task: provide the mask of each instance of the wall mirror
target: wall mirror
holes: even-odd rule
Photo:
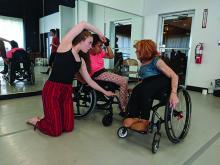
[[[40,73],[48,69],[46,65],[50,49],[50,43],[49,30],[53,28],[58,30],[59,34],[57,35],[61,36],[68,28],[74,24],[72,20],[65,23],[63,18],[61,18],[61,15],[66,18],[73,18],[74,12],[75,0],[62,1],[56,0],[25,1],[13,2],[14,4],[12,7],[9,1],[4,0],[0,2],[1,9],[0,10],[0,23],[2,28],[0,32],[0,37],[10,40],[14,40],[18,42],[19,47],[23,48],[29,53],[31,60],[36,63],[34,68],[35,78],[35,83],[33,84],[25,80],[21,81],[16,80],[11,84],[5,79],[5,75],[0,74],[0,99],[4,99],[32,95],[40,93],[46,80],[47,80],[49,75],[42,74]],[[0,71],[3,71],[4,65],[2,58],[0,58]],[[10,50],[11,46],[5,42],[6,50]],[[61,27],[62,24],[64,26],[66,27]],[[61,24],[61,20],[64,22]]]

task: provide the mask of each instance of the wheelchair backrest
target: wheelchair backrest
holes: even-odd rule
[[[13,65],[18,66],[21,64],[19,63],[23,63],[24,67],[25,68],[29,68],[30,64],[30,59],[28,54],[25,50],[21,49],[17,50],[13,53],[13,55],[11,61],[13,64]]]

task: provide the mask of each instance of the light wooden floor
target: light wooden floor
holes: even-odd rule
[[[205,95],[195,92],[190,92],[193,107],[192,112],[192,122],[190,131],[185,140],[181,143],[175,145],[168,141],[166,134],[162,130],[162,135],[159,152],[155,154],[151,153],[152,134],[147,135],[143,135],[135,133],[130,133],[126,139],[119,139],[116,134],[117,130],[121,125],[121,119],[118,115],[118,111],[115,107],[114,121],[112,127],[102,127],[101,120],[104,115],[100,112],[95,112],[85,119],[75,121],[75,130],[70,133],[66,133],[59,137],[55,138],[47,136],[37,131],[33,131],[32,127],[25,124],[25,120],[35,115],[42,115],[42,108],[41,97],[38,96],[0,101],[0,164],[3,165],[88,165],[133,165],[137,164],[144,165],[160,165],[164,164],[169,165],[209,165],[219,165],[220,159],[219,155],[220,147],[220,99],[211,95]]]

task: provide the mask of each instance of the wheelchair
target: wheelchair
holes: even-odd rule
[[[13,85],[14,81],[17,80],[21,81],[26,80],[33,84],[35,83],[34,64],[30,59],[26,51],[24,50],[18,50],[13,53],[13,57],[10,59],[9,60],[8,69],[8,73],[6,76],[6,78],[11,85]]]
[[[183,86],[179,86],[177,91],[178,99],[179,97],[179,102],[176,108],[174,109],[170,107],[169,102],[169,97],[170,91],[164,91],[159,94],[153,99],[152,98],[152,102],[155,100],[159,101],[156,105],[152,105],[151,112],[150,123],[146,131],[142,132],[135,131],[142,134],[153,133],[154,133],[154,135],[152,143],[152,153],[156,153],[158,151],[160,142],[161,135],[160,130],[161,130],[161,126],[164,122],[165,127],[165,131],[169,140],[173,143],[175,144],[181,142],[186,136],[188,132],[190,127],[191,115],[191,108],[192,110],[191,99],[189,93],[187,92]],[[119,138],[126,138],[130,129],[123,126],[118,129],[117,134]],[[165,106],[164,118],[162,118],[158,112],[158,108]],[[136,130],[131,130],[134,131]]]
[[[102,120],[102,124],[105,126],[109,126],[112,124],[113,120],[113,104],[119,104],[119,100],[117,96],[111,97],[104,96],[104,94],[98,91],[97,91],[86,84],[79,81],[77,81],[77,85],[74,88],[73,96],[74,110],[74,115],[76,119],[79,119],[85,117],[95,109],[95,108],[104,110],[105,114]],[[95,80],[100,86],[106,90],[110,90],[110,91],[114,92],[119,89],[118,85],[114,84],[114,83],[97,80]]]

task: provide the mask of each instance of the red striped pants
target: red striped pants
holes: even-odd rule
[[[39,121],[36,126],[39,130],[45,134],[52,136],[57,136],[61,135],[62,132],[69,132],[73,130],[74,126],[74,115],[73,111],[72,90],[72,85],[70,84],[66,84],[49,81],[47,81],[44,86],[42,93],[42,97],[44,112],[44,118]]]

